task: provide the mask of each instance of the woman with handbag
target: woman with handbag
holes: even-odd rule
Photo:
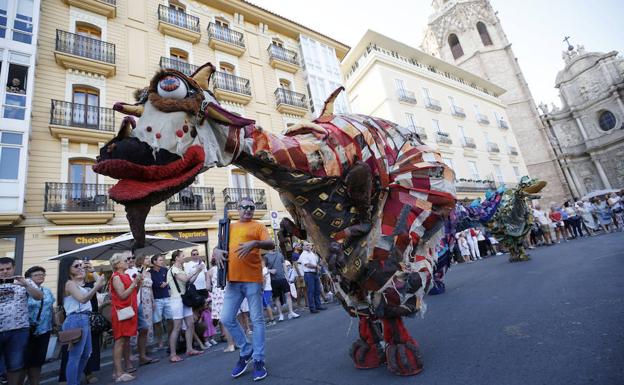
[[[37,300],[29,296],[28,299],[28,306],[30,322],[30,333],[28,345],[25,354],[25,362],[29,383],[33,385],[39,385],[41,369],[45,361],[50,337],[53,326],[53,318],[54,314],[53,307],[55,299],[51,291],[42,285],[45,280],[46,272],[44,268],[40,266],[34,266],[25,271],[25,278],[31,279],[43,293],[43,299]]]
[[[198,351],[193,349],[193,331],[194,323],[192,307],[184,304],[183,297],[186,293],[187,289],[187,284],[192,284],[201,272],[204,271],[204,265],[202,261],[197,265],[194,272],[190,275],[185,274],[183,265],[184,255],[181,250],[177,250],[172,253],[171,266],[167,275],[167,282],[170,288],[170,302],[173,319],[173,328],[170,335],[170,356],[169,360],[173,363],[184,360],[176,354],[176,347],[182,323],[184,320],[186,327],[185,333],[186,351],[186,355],[191,356],[200,355],[204,351]]]
[[[97,291],[103,287],[105,283],[104,277],[98,277],[92,289],[84,288],[85,272],[82,260],[72,257],[61,260],[59,270],[59,293],[63,293],[59,301],[65,312],[65,319],[63,323],[62,330],[59,334],[59,342],[63,344],[68,343],[68,360],[66,370],[67,385],[79,385],[81,375],[85,368],[92,350],[90,325],[89,320],[92,309],[90,301]]]
[[[113,254],[109,261],[113,271],[110,288],[111,296],[113,337],[115,341],[113,351],[113,359],[114,365],[113,380],[116,382],[128,382],[136,378],[127,371],[133,372],[137,370],[132,367],[130,360],[130,349],[129,342],[131,337],[137,334],[138,319],[137,296],[137,292],[141,285],[142,275],[137,274],[133,281],[125,272],[128,268],[128,257],[131,256],[130,252]],[[124,360],[126,367],[125,371],[122,362]]]

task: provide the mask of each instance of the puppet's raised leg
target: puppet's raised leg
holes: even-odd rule
[[[353,343],[350,352],[350,354],[357,369],[366,369],[379,367],[385,363],[385,357],[381,343],[382,337],[379,323],[367,317],[361,317],[359,320],[359,332],[360,338]]]
[[[421,356],[418,344],[409,334],[403,323],[401,318],[394,318],[390,319],[383,319],[384,339],[387,344],[385,352],[386,356],[388,370],[398,375],[415,375],[422,371],[423,367]]]

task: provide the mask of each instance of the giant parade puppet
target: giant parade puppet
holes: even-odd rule
[[[439,154],[424,144],[414,132],[385,120],[361,115],[338,115],[333,113],[333,103],[340,90],[336,90],[326,102],[324,110],[316,120],[292,126],[282,135],[275,135],[256,125],[254,121],[233,114],[222,108],[208,88],[214,67],[208,62],[189,77],[175,70],[162,70],[153,77],[148,87],[136,92],[136,104],[116,103],[113,109],[141,119],[126,117],[117,136],[102,148],[94,171],[120,180],[109,191],[110,197],[125,206],[127,217],[138,248],[145,240],[145,220],[150,208],[191,184],[199,173],[211,168],[233,164],[248,171],[277,190],[297,229],[304,230],[328,263],[338,299],[350,315],[359,318],[359,337],[349,351],[357,368],[371,368],[386,365],[391,372],[401,375],[414,375],[422,370],[421,354],[417,343],[409,334],[401,319],[424,310],[423,296],[430,290],[437,257],[436,248],[444,234],[444,220],[455,205],[454,172],[443,163]]]

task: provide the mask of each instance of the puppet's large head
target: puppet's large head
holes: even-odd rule
[[[151,206],[158,204],[192,183],[199,173],[211,167],[228,165],[240,152],[243,126],[250,125],[253,121],[236,116],[222,109],[208,88],[215,67],[208,63],[201,67],[190,77],[175,70],[165,69],[155,75],[147,88],[136,92],[136,104],[116,103],[114,109],[127,115],[117,136],[100,149],[100,154],[94,168],[95,172],[120,180],[109,192],[109,197],[126,206],[128,220],[138,248],[144,241],[144,222]],[[139,118],[137,123],[131,116]]]

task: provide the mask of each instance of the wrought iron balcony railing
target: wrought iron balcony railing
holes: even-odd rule
[[[237,205],[243,197],[244,198],[249,197],[254,201],[257,209],[263,210],[267,210],[266,194],[265,190],[261,189],[239,188],[226,188],[223,190],[224,202],[230,210],[237,210]]]
[[[197,70],[198,66],[179,60],[173,58],[161,57],[160,60],[160,69],[173,69],[181,72],[189,76],[190,76]]]
[[[470,148],[475,149],[476,147],[476,145],[474,139],[470,137],[463,137],[462,140],[462,146],[465,148]]]
[[[176,26],[182,28],[187,29],[191,31],[199,33],[200,31],[200,21],[198,17],[191,15],[173,8],[168,7],[162,4],[158,7],[158,16],[159,20]]]
[[[286,49],[275,44],[271,44],[268,46],[268,50],[270,58],[276,59],[296,65],[299,65],[299,62],[297,52],[290,50]]]
[[[491,142],[490,141],[487,145],[487,148],[489,152],[495,153],[499,153],[500,151],[498,144]]]
[[[203,211],[216,210],[214,190],[212,187],[188,187],[166,200],[165,205],[166,211]]]
[[[250,81],[247,79],[233,75],[223,72],[216,72],[214,79],[214,85],[215,89],[219,89],[227,91],[234,92],[247,95],[251,95]]]
[[[425,107],[429,109],[437,111],[441,111],[441,106],[440,101],[429,97],[426,97],[425,100]]]
[[[50,124],[54,125],[85,128],[103,131],[115,131],[115,112],[113,109],[91,106],[75,103],[67,102],[59,100],[51,100],[50,120]]]
[[[450,144],[448,145],[452,144],[452,139],[451,139],[449,134],[445,132],[437,132],[436,135],[436,141],[437,143]]]
[[[453,116],[464,118],[466,117],[466,114],[463,108],[455,105],[451,105],[452,115],[455,115]]]
[[[208,32],[209,38],[213,38],[230,44],[236,45],[240,47],[245,47],[244,37],[242,33],[233,30],[213,23],[209,23]]]
[[[487,116],[483,114],[479,113],[476,113],[477,121],[482,124],[486,125],[490,124],[490,122]]]
[[[426,140],[427,138],[427,136],[425,128],[418,126],[409,126],[409,128],[419,136],[422,140]]]
[[[111,64],[115,64],[115,45],[96,39],[68,32],[56,29],[56,51],[74,55],[86,58]]]
[[[457,191],[462,192],[484,192],[489,190],[496,189],[496,185],[493,181],[465,180],[464,181],[460,180],[461,181],[456,181],[456,187]]]
[[[274,93],[276,98],[277,105],[284,104],[297,107],[306,109],[308,108],[306,100],[306,95],[282,88],[277,88]]]
[[[49,182],[45,182],[44,212],[85,212],[114,211],[114,206],[113,202],[108,196],[108,189],[113,186],[100,184],[65,183]]]
[[[498,119],[498,127],[502,129],[508,129],[509,127],[508,123],[506,121],[502,119]]]
[[[414,92],[403,89],[398,89],[397,92],[399,101],[400,101],[412,104],[416,104],[417,102]]]
[[[519,155],[519,153],[516,147],[514,146],[508,146],[508,151],[509,155]]]

